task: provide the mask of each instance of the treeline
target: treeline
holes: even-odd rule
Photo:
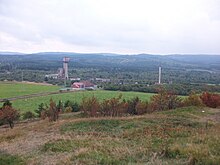
[[[201,93],[204,91],[210,92],[212,93],[216,92],[220,92],[220,85],[215,85],[197,84],[163,84],[163,87],[168,91],[173,91],[178,95],[183,95],[187,96],[188,95],[193,91],[197,93]],[[138,84],[132,84],[134,85],[128,84],[105,84],[103,88],[106,90],[119,91],[133,91],[140,92],[153,93],[157,93],[157,89],[162,85],[156,85]]]

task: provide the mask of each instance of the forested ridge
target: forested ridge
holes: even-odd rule
[[[43,53],[26,54],[8,53],[0,53],[0,80],[14,80],[21,81],[23,72],[23,80],[28,81],[42,82],[45,81],[45,75],[48,74],[57,73],[57,69],[62,66],[62,58],[66,56],[70,57],[69,70],[69,77],[79,77],[83,80],[87,80],[98,77],[99,78],[104,78],[111,79],[111,82],[107,83],[97,84],[106,89],[115,90],[121,90],[128,91],[128,90],[149,92],[154,91],[152,87],[148,90],[148,85],[152,85],[158,82],[158,67],[162,66],[162,83],[169,84],[175,84],[175,88],[179,88],[179,84],[185,84],[186,87],[198,88],[201,90],[208,88],[213,88],[208,91],[219,91],[220,77],[220,56],[216,55],[152,55],[148,54],[128,55],[124,55],[104,53],[91,53],[84,54],[80,53],[58,52],[47,52]],[[62,85],[63,81],[48,79],[47,82],[54,84]],[[216,84],[218,88],[207,86],[207,85]],[[179,94],[187,94],[189,93],[182,92]]]

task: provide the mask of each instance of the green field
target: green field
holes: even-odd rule
[[[24,83],[6,82],[0,82],[0,99],[7,98],[9,98],[19,96],[31,94],[35,93],[48,92],[52,91],[56,91],[61,87],[50,85],[42,85],[30,84]]]
[[[12,101],[14,107],[21,110],[22,112],[25,111],[33,111],[37,108],[40,103],[44,103],[49,104],[50,97],[51,98],[57,102],[60,100],[64,102],[67,100],[75,101],[79,103],[80,103],[83,97],[90,97],[94,96],[101,100],[107,99],[120,96],[118,95],[122,93],[123,99],[129,99],[133,98],[137,96],[142,100],[149,100],[150,96],[151,96],[154,94],[135,92],[126,92],[110,91],[106,91],[100,90],[98,91],[81,91],[77,92],[60,94],[45,96],[37,97],[28,99]]]
[[[137,92],[130,92],[108,91],[98,90],[96,91],[79,91],[71,93],[64,93],[52,95],[45,96],[35,97],[28,99],[23,99],[12,101],[13,105],[16,109],[19,109],[22,113],[26,111],[33,111],[37,108],[40,103],[44,103],[49,104],[49,100],[52,98],[53,100],[57,102],[61,99],[64,103],[67,100],[75,101],[79,103],[80,103],[83,97],[90,97],[94,96],[101,100],[117,97],[122,93],[123,99],[129,99],[133,98],[137,96],[142,100],[149,100],[150,98],[153,94]],[[26,94],[39,93],[41,92],[58,91],[59,87],[57,86],[51,86],[35,85],[16,83],[0,83],[0,94],[1,98],[5,98],[9,97],[25,95]]]

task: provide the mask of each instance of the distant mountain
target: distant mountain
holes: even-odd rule
[[[25,53],[14,52],[0,51],[0,55],[25,55]]]

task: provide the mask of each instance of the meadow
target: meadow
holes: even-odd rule
[[[94,96],[99,100],[110,99],[108,98],[118,97],[121,93],[122,95],[122,99],[129,99],[133,98],[137,96],[138,97],[142,100],[149,100],[150,98],[153,94],[136,92],[126,92],[110,91],[99,90],[95,91],[81,91],[69,93],[58,94],[46,96],[35,97],[33,98],[20,100],[12,101],[14,107],[15,107],[21,111],[21,112],[28,111],[33,111],[39,107],[37,106],[41,103],[44,103],[49,104],[49,100],[52,98],[55,102],[58,102],[60,99],[63,103],[64,102],[67,100],[75,101],[76,102],[80,103],[84,97],[90,97]]]
[[[19,96],[31,94],[44,92],[48,92],[55,91],[59,90],[60,87],[52,85],[48,85],[32,84],[25,83],[11,82],[0,82],[0,99],[7,98],[9,98]]]
[[[55,164],[112,164],[147,164],[151,165],[158,164],[210,164],[217,165],[220,161],[220,120],[219,116],[220,110],[216,109],[193,107],[187,107],[161,112],[157,112],[140,116],[117,117],[83,118],[79,115],[70,115],[71,117],[65,118],[61,117],[57,122],[51,122],[45,120],[16,125],[14,129],[0,128],[4,134],[0,134],[0,163],[15,164],[19,164],[23,165],[28,164],[50,165]]]
[[[135,97],[139,97],[142,100],[149,100],[150,98],[153,94],[148,93],[134,92],[126,92],[110,91],[99,90],[95,91],[80,91],[68,93],[63,93],[52,95],[35,97],[27,99],[23,99],[12,101],[13,107],[17,108],[22,113],[27,111],[31,111],[33,112],[37,109],[39,104],[42,103],[49,104],[49,100],[52,98],[53,100],[57,102],[60,100],[64,103],[67,99],[68,100],[74,101],[80,103],[83,98],[86,97],[90,97],[94,96],[98,98],[96,99],[102,100],[117,97],[121,94],[122,94],[122,99],[130,99]],[[44,92],[57,91],[61,87],[55,86],[49,86],[33,84],[11,83],[0,83],[0,94],[1,98],[2,98],[25,95],[26,94],[30,94]]]

